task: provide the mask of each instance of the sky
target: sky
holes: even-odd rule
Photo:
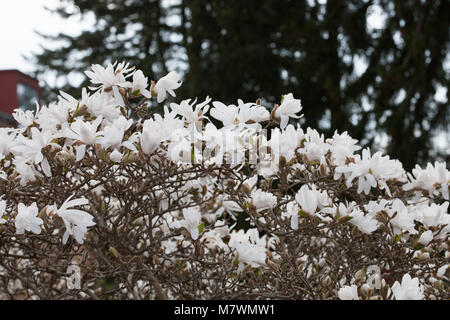
[[[80,17],[76,15],[68,19],[61,18],[56,14],[46,11],[45,7],[52,9],[56,8],[60,1],[58,0],[0,0],[0,41],[1,45],[0,56],[0,69],[17,69],[26,73],[33,70],[33,65],[25,60],[21,55],[29,55],[33,52],[40,52],[40,45],[44,41],[33,31],[36,30],[42,33],[54,35],[60,32],[64,32],[72,34],[76,34],[80,32],[80,28],[85,28],[89,26],[88,21],[80,21]]]

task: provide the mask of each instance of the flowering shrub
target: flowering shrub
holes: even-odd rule
[[[36,108],[36,112],[15,110],[14,117],[20,125],[20,129],[0,128],[0,298],[233,299],[448,299],[449,219],[448,209],[450,173],[444,163],[428,164],[425,169],[417,166],[411,174],[404,172],[401,162],[360,147],[345,131],[326,138],[315,130],[289,124],[289,118],[300,118],[301,101],[286,93],[280,104],[270,109],[258,102],[227,105],[208,97],[202,102],[187,100],[165,106],[163,115],[151,113],[150,103],[161,103],[181,85],[180,76],[174,72],[149,85],[143,73],[124,63],[103,66],[95,65],[86,73],[95,87],[83,90],[79,100],[61,91],[58,102]],[[73,265],[79,269],[79,283],[75,288],[68,286]]]

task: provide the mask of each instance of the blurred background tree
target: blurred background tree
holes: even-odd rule
[[[450,2],[446,0],[349,0],[345,1],[309,0],[180,0],[176,1],[136,0],[64,0],[56,13],[66,18],[75,12],[81,16],[94,15],[96,26],[75,36],[60,34],[54,37],[42,35],[46,40],[64,42],[60,48],[46,48],[34,57],[36,75],[42,79],[50,72],[60,75],[85,71],[92,64],[127,60],[156,80],[171,70],[182,72],[184,84],[177,93],[177,99],[197,96],[201,99],[208,95],[228,103],[235,103],[238,97],[248,101],[264,98],[267,106],[280,101],[281,95],[291,92],[302,100],[304,117],[301,121],[303,126],[318,128],[328,137],[335,131],[348,131],[350,135],[376,150],[382,148],[392,157],[400,159],[409,171],[415,163],[422,164],[436,159],[450,162],[450,150],[437,148],[436,138],[449,141],[450,133],[450,119],[448,102],[450,73],[449,40]],[[57,88],[47,87],[47,100],[53,99],[59,89],[78,95],[78,90],[66,81]]]

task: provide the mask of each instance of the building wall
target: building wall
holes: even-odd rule
[[[17,84],[21,83],[37,90],[38,91],[39,101],[41,98],[41,91],[37,80],[17,70],[0,70],[0,126],[9,125],[15,125],[8,119],[5,123],[5,118],[11,118],[11,115],[14,109],[18,107]]]

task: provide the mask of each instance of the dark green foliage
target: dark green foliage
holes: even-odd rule
[[[282,94],[291,92],[302,100],[305,125],[319,128],[329,136],[336,130],[340,132],[347,131],[365,145],[377,148],[375,137],[383,134],[388,138],[387,153],[403,162],[406,169],[410,169],[416,163],[438,159],[450,160],[450,152],[433,150],[432,137],[439,132],[444,132],[448,140],[450,119],[448,101],[448,90],[445,104],[435,99],[436,88],[449,86],[450,72],[444,61],[448,55],[450,10],[449,1],[391,0],[368,1],[356,0],[340,1],[264,0],[190,0],[171,1],[133,0],[71,0],[83,14],[94,13],[98,22],[95,30],[90,30],[77,37],[61,35],[55,38],[68,43],[59,50],[47,50],[35,57],[38,75],[51,70],[63,75],[88,68],[90,64],[126,60],[131,62],[155,79],[176,68],[185,72],[183,85],[177,93],[177,98],[210,96],[228,103],[235,103],[238,97],[250,102],[262,97],[270,104],[279,101]],[[377,30],[367,29],[367,9],[374,4],[381,6],[386,16],[384,28]],[[367,66],[364,72],[356,73],[354,60],[358,56]],[[65,9],[61,8],[58,13],[65,16]]]

